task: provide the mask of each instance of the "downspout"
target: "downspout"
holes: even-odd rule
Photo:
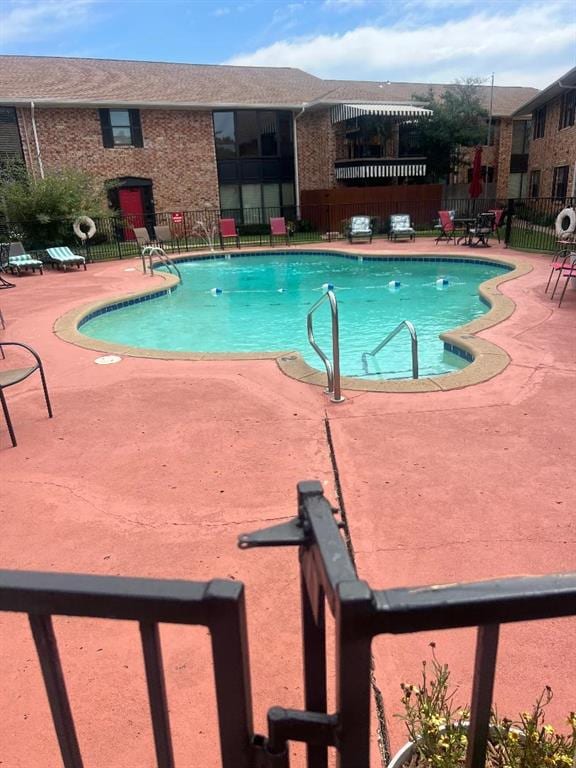
[[[298,156],[298,151],[297,128],[296,121],[306,111],[307,103],[303,103],[301,110],[298,114],[293,114],[293,126],[294,148],[294,154],[295,186],[297,217],[300,218],[300,194],[299,179]]]
[[[30,102],[31,115],[31,119],[36,150],[36,154],[41,178],[44,179],[44,172],[41,154],[39,141],[37,133],[34,111],[35,106],[33,101]]]

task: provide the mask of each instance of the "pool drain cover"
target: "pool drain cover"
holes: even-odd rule
[[[103,356],[95,359],[94,362],[100,365],[106,365],[120,362],[122,359],[119,355],[108,355],[107,356]]]

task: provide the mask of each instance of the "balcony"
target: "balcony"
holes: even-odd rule
[[[335,161],[335,174],[338,181],[377,179],[405,177],[417,177],[426,175],[426,157],[420,156],[392,158],[360,158]]]

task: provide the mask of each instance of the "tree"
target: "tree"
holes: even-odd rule
[[[14,229],[26,242],[26,246],[31,249],[45,247],[47,243],[72,244],[74,240],[72,225],[74,219],[80,215],[98,216],[104,214],[103,197],[103,190],[93,177],[80,171],[68,169],[46,174],[45,178],[35,179],[20,170],[12,169],[0,174],[0,196],[3,211],[9,231]]]
[[[428,173],[433,181],[446,181],[464,164],[462,148],[483,144],[486,138],[488,112],[482,105],[479,88],[480,82],[476,79],[470,78],[450,86],[438,98],[431,88],[427,96],[415,95],[413,99],[425,102],[433,112],[431,116],[422,120],[418,125],[419,149],[427,158]]]

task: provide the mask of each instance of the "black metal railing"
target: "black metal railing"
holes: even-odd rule
[[[210,628],[220,736],[221,764],[224,768],[290,768],[290,741],[307,743],[307,768],[327,768],[328,747],[336,748],[338,768],[368,768],[371,685],[371,642],[379,634],[402,634],[447,628],[478,627],[473,685],[467,768],[484,768],[500,624],[576,615],[576,573],[539,577],[527,577],[430,588],[374,590],[358,577],[333,509],[325,498],[320,482],[303,482],[298,485],[298,515],[292,521],[239,537],[240,548],[290,546],[298,547],[300,567],[305,710],[272,707],[268,713],[268,736],[253,735],[244,589],[238,581],[190,582],[6,571],[0,572],[0,610],[28,613],[65,768],[82,768],[82,760],[52,624],[51,615],[83,616],[138,621],[140,628],[158,768],[173,768],[174,764],[158,627],[159,623],[200,624]],[[327,712],[326,603],[335,618],[336,658],[336,710]]]
[[[162,227],[162,245],[168,253],[185,253],[207,248],[220,249],[219,218],[235,218],[241,247],[259,247],[271,245],[269,220],[283,215],[291,233],[291,244],[302,245],[344,239],[350,218],[356,215],[370,215],[375,238],[387,236],[391,214],[408,214],[418,235],[434,235],[440,208],[455,210],[459,217],[473,217],[487,210],[504,209],[509,223],[505,228],[507,245],[521,249],[549,252],[556,249],[555,221],[562,208],[574,206],[575,198],[526,198],[505,200],[492,197],[444,199],[443,203],[434,199],[402,199],[400,192],[397,199],[388,201],[370,201],[369,197],[362,203],[337,203],[246,209],[204,209],[124,216],[115,215],[96,219],[96,235],[83,244],[73,235],[72,220],[52,221],[44,226],[37,221],[14,223],[0,222],[0,241],[22,240],[27,250],[39,255],[50,246],[67,245],[79,250],[90,261],[97,261],[132,257],[140,254],[140,247],[135,239],[134,228],[146,229],[151,242],[158,241],[156,229]]]

